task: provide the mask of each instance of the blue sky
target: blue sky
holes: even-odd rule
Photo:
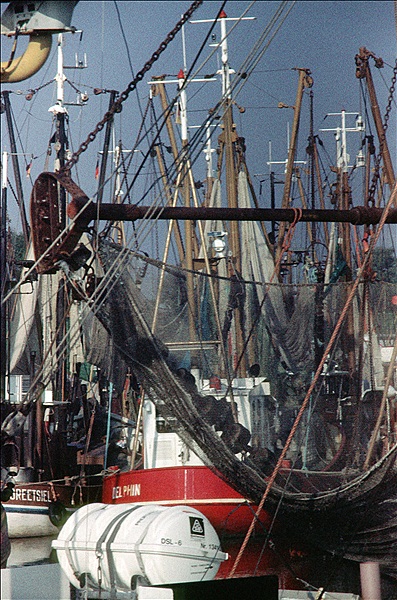
[[[247,109],[243,114],[235,110],[235,119],[239,134],[246,138],[248,162],[256,187],[268,172],[269,142],[272,146],[273,160],[285,160],[287,155],[287,129],[292,120],[292,109],[277,109],[278,102],[294,106],[298,76],[293,67],[310,69],[313,78],[314,118],[315,133],[325,125],[324,116],[332,111],[364,112],[365,108],[360,98],[360,85],[355,76],[355,55],[362,45],[384,59],[385,67],[380,71],[371,64],[382,115],[385,109],[396,53],[396,26],[393,1],[361,2],[337,1],[333,2],[305,1],[296,3],[237,98],[237,104]],[[64,52],[66,64],[74,63],[74,54],[87,54],[88,68],[81,71],[70,70],[66,73],[74,87],[89,94],[90,98],[84,109],[70,107],[69,112],[74,146],[86,137],[104,113],[108,102],[107,96],[93,96],[93,87],[124,90],[132,78],[131,71],[138,72],[189,6],[190,2],[146,2],[80,1],[75,8],[72,23],[84,34],[66,35]],[[55,43],[51,56],[43,69],[28,81],[6,86],[14,93],[10,97],[24,151],[35,156],[31,172],[33,180],[44,168],[45,154],[51,132],[51,116],[47,109],[53,104],[55,87],[51,82],[57,69]],[[229,2],[224,6],[228,17],[238,17],[249,7],[248,15],[256,17],[255,21],[244,21],[229,38],[230,67],[237,69],[281,3],[255,2]],[[145,108],[149,91],[148,76],[163,74],[175,76],[183,65],[182,37],[180,33],[138,87],[141,106]],[[193,126],[203,123],[208,110],[216,103],[220,93],[219,83],[208,83],[205,88],[200,85],[188,92],[189,124]],[[139,108],[134,92],[125,106],[116,136],[125,137],[127,146],[135,142],[140,123]],[[78,163],[87,195],[95,191],[94,172],[97,152],[102,144],[102,138],[94,142]],[[208,25],[187,24],[185,30],[187,63],[194,58],[203,41]],[[307,91],[303,99],[301,129],[297,159],[304,159],[308,133],[309,96]],[[204,2],[194,15],[195,19],[213,18],[221,6],[221,2]],[[396,156],[396,105],[394,100],[389,126],[388,140],[394,163]],[[332,160],[335,153],[335,143],[331,133],[323,133],[321,137]],[[357,152],[360,140],[355,133],[348,138],[349,151],[352,156]],[[43,87],[30,103],[25,100],[26,90]],[[216,71],[218,61],[214,57],[201,74]],[[77,100],[73,86],[66,85],[67,95],[71,101]],[[7,130],[2,126],[2,148],[8,150]],[[9,41],[3,39],[3,61],[9,52]],[[336,119],[327,118],[326,127],[339,125]],[[201,170],[195,178],[204,178],[205,162],[203,158]],[[17,222],[17,215],[10,199],[10,212]],[[29,183],[26,179],[26,202],[29,196]],[[173,95],[175,88],[169,85],[169,94]],[[1,3],[2,13],[8,4]],[[120,27],[116,4],[122,24]],[[219,28],[215,32],[220,40]],[[129,60],[125,40],[128,44]]]

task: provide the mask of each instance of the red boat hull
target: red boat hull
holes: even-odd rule
[[[222,564],[216,579],[226,578],[230,574],[246,534],[254,518],[256,507],[237,492],[206,466],[195,466],[193,467],[170,467],[114,473],[104,478],[102,499],[104,503],[115,504],[135,503],[139,504],[186,505],[195,507],[208,518],[218,533],[221,543],[222,550],[229,554],[229,559]],[[267,532],[273,519],[272,514],[262,511],[260,519],[256,521],[253,533],[235,571],[234,577],[276,574],[281,588],[296,588],[296,582],[286,564],[294,564],[294,569],[304,573],[307,553],[291,547],[291,540],[278,535],[273,526],[271,531],[279,537],[276,552],[267,539]]]
[[[103,485],[103,503],[118,504],[135,502],[140,504],[185,505],[193,506],[202,512],[211,522],[220,535],[225,534],[241,534],[246,532],[254,517],[255,507],[208,468],[204,466],[175,467],[148,469],[125,472],[121,472],[105,477]],[[256,526],[257,531],[263,530],[262,524],[266,527],[270,524],[270,516],[263,510],[259,522]]]

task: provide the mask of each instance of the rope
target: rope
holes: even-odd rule
[[[259,504],[254,518],[251,523],[231,571],[228,577],[232,578],[235,572],[254,529],[256,519],[262,510],[265,502],[274,483],[301,419],[307,407],[314,389],[328,356],[332,349],[333,345],[352,302],[361,279],[366,269],[373,251],[387,218],[389,210],[397,198],[397,184],[395,184],[393,191],[384,210],[376,233],[374,237],[371,241],[370,248],[364,259],[343,309],[320,362],[312,382],[307,392],[292,428],[272,474],[269,479],[266,489]]]
[[[302,208],[291,207],[294,213],[294,219],[290,227],[286,236],[285,236],[282,248],[282,253],[287,252],[289,248],[292,241],[295,228],[296,224],[301,220],[303,213]],[[279,265],[278,263],[277,268],[278,270]]]

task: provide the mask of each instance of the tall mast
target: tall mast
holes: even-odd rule
[[[284,191],[282,201],[282,209],[289,207],[293,172],[296,152],[296,146],[300,120],[301,109],[304,89],[312,86],[313,82],[308,69],[304,69],[296,69],[299,73],[298,85],[294,109],[294,116],[291,137],[289,144],[288,157],[286,169],[286,173]],[[277,244],[276,259],[278,259],[281,254],[284,241],[286,226],[286,222],[281,222],[279,226],[278,239]]]
[[[65,163],[66,134],[65,125],[67,111],[64,105],[64,83],[66,79],[63,66],[63,42],[64,38],[62,33],[58,34],[57,55],[57,74],[55,79],[57,84],[57,104],[49,109],[55,115],[56,123],[55,139],[56,141],[56,158],[54,167],[55,171],[59,171],[64,167]],[[62,224],[65,228],[66,225],[66,190],[61,186],[59,190]]]
[[[185,207],[190,207],[190,193],[188,149],[187,103],[187,98],[185,86],[185,75],[182,69],[178,72],[178,84],[180,91],[180,115],[181,127],[182,149],[182,184],[184,204]],[[187,285],[189,331],[190,341],[195,341],[196,337],[196,309],[194,295],[193,262],[193,228],[192,221],[188,220],[185,223],[185,264],[187,271],[186,277]]]
[[[171,185],[167,178],[165,166],[159,144],[156,147],[156,153],[166,195],[168,199],[168,204],[175,206],[177,201],[179,182],[175,186],[175,191],[172,195]],[[174,131],[172,122],[169,113],[166,120],[166,126],[169,139],[171,145],[170,147],[175,163],[177,164],[179,160],[179,154]],[[166,114],[169,108],[165,91],[164,81],[157,81],[151,88],[151,96],[158,94],[160,97],[163,113]],[[180,260],[183,261],[184,257],[184,247],[182,238],[177,221],[172,220],[172,224],[179,254]],[[168,254],[164,256],[164,262],[166,262]],[[179,180],[181,175],[178,175],[177,183]],[[159,297],[157,301],[159,303]]]
[[[6,257],[7,253],[7,228],[6,224],[7,220],[7,199],[8,157],[7,152],[3,152],[3,159],[2,163],[3,169],[1,200],[1,214],[0,245],[0,288],[1,292],[0,297],[0,385],[0,402],[4,402],[6,394],[6,380],[8,356],[7,349],[7,303],[3,301],[7,291],[8,278]]]
[[[59,172],[65,165],[66,135],[66,130],[65,126],[67,114],[67,110],[64,105],[64,83],[66,79],[64,74],[63,53],[63,34],[59,32],[57,46],[57,71],[55,79],[56,85],[56,104],[49,108],[48,111],[53,113],[55,120],[55,144],[54,146],[56,154],[55,158],[54,171]],[[60,279],[58,283],[56,306],[56,361],[57,367],[55,385],[56,400],[64,400],[67,372],[67,359],[65,350],[66,320],[65,318],[67,306],[67,293],[64,279]],[[62,229],[66,228],[66,189],[62,186],[58,186],[59,204],[59,218]]]
[[[227,21],[233,22],[240,21],[255,20],[255,17],[244,17],[238,18],[232,17],[228,17],[223,9],[218,16],[221,33],[221,41],[218,43],[221,50],[221,59],[222,65],[218,72],[221,76],[222,84],[222,98],[224,103],[223,128],[223,132],[219,137],[219,141],[223,147],[225,156],[226,180],[228,206],[232,208],[236,208],[238,204],[237,199],[237,178],[234,145],[237,140],[237,136],[233,122],[232,105],[232,94],[230,76],[234,71],[230,66],[229,59]],[[236,268],[239,272],[241,269],[241,253],[238,223],[231,223],[229,242],[232,250]],[[200,20],[192,20],[191,24],[208,23],[213,23],[215,19],[204,19]]]
[[[82,106],[88,98],[85,94],[81,94],[79,99],[76,103],[70,102],[66,103],[64,96],[64,84],[67,79],[64,71],[68,68],[75,68],[79,69],[86,68],[86,61],[76,61],[75,67],[68,67],[64,65],[64,55],[63,51],[64,41],[64,33],[59,33],[57,39],[57,72],[55,77],[56,87],[56,103],[47,110],[53,113],[55,120],[55,157],[54,172],[61,172],[66,163],[67,143],[66,126],[68,114],[65,104]],[[66,337],[68,328],[67,319],[67,291],[64,279],[59,279],[56,308],[56,357],[57,371],[55,392],[57,400],[64,400],[66,391],[68,358]],[[60,223],[63,230],[66,228],[66,210],[67,200],[65,187],[58,185]]]
[[[150,86],[155,86],[155,90],[159,93],[164,110],[166,110],[166,102],[164,84],[177,83],[179,90],[179,116],[182,144],[182,151],[180,155],[178,153],[175,139],[171,123],[167,119],[167,128],[171,143],[171,148],[177,165],[178,179],[181,183],[184,207],[191,208],[191,178],[189,172],[191,168],[189,156],[189,143],[187,109],[187,98],[185,73],[183,69],[180,69],[176,80],[164,80],[154,79],[148,82]],[[183,261],[187,270],[186,278],[188,303],[189,337],[191,342],[196,340],[196,306],[194,292],[194,282],[193,273],[195,248],[194,239],[194,231],[191,219],[185,222],[185,245]],[[192,82],[202,82],[215,81],[214,77],[209,79],[193,79],[188,81],[189,85]]]
[[[347,132],[356,132],[361,134],[364,130],[364,124],[361,116],[356,113],[349,113],[342,109],[341,113],[330,113],[326,116],[339,116],[341,125],[333,129],[322,129],[319,131],[333,131],[335,134],[336,145],[338,182],[338,195],[337,200],[339,210],[346,210],[350,208],[351,200],[351,193],[348,176],[350,156],[347,151]],[[357,363],[355,354],[354,323],[353,310],[351,305],[347,314],[346,327],[346,332],[342,339],[343,344],[347,358],[347,365],[350,376],[351,394],[355,395],[358,390],[355,387],[356,383],[355,379],[357,375]],[[352,282],[353,273],[351,239],[351,228],[349,223],[341,223],[340,226],[339,248],[346,263],[345,280],[348,284]],[[346,127],[346,117],[353,114],[356,118],[355,123],[355,127]]]
[[[376,93],[369,64],[369,58],[373,56],[376,68],[382,68],[384,64],[382,59],[378,58],[363,46],[356,57],[356,77],[362,79],[366,80],[369,95],[371,104],[371,108],[378,137],[386,175],[386,180],[391,191],[395,183],[395,176],[392,162],[385,134],[385,128],[383,124]]]
[[[17,200],[20,212],[25,245],[27,248],[29,242],[30,234],[30,229],[28,223],[24,201],[23,192],[17,151],[12,121],[10,101],[9,98],[10,91],[3,91],[2,93],[6,115],[12,160],[17,194]]]
[[[230,84],[230,74],[234,72],[229,66],[228,43],[228,37],[226,24],[227,16],[223,10],[219,16],[221,32],[221,55],[222,65],[221,69],[222,83],[222,96],[224,104],[223,127],[223,131],[219,137],[219,142],[224,146],[226,182],[227,205],[231,208],[238,208],[237,185],[238,171],[236,162],[235,145],[238,139],[236,131],[236,127],[233,121],[232,100]],[[230,276],[235,276],[235,271],[240,274],[242,265],[241,254],[241,243],[239,225],[237,221],[230,222],[230,245],[232,252],[231,262],[229,262],[229,270]],[[243,352],[245,339],[243,339],[242,322],[242,316],[239,308],[235,308],[234,312],[236,339],[235,337],[236,349],[236,356],[241,357],[239,370],[241,376],[245,376],[246,372],[246,358]]]

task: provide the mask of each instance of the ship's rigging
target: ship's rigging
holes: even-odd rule
[[[125,175],[125,199],[129,199],[148,158],[157,158],[169,205],[163,206],[160,192],[150,206],[142,205],[149,192],[142,194],[139,205],[95,203],[70,178],[70,172],[91,141],[112,121],[125,101],[183,23],[183,19],[122,94],[112,97],[107,113],[75,153],[64,162],[57,173],[44,173],[37,179],[32,196],[32,218],[37,259],[28,274],[35,270],[41,274],[61,271],[69,298],[83,302],[77,327],[58,334],[58,360],[66,357],[66,343],[79,338],[92,317],[106,329],[111,352],[97,359],[109,363],[105,374],[119,392],[131,371],[168,425],[209,468],[219,471],[244,496],[259,505],[258,513],[266,501],[275,507],[282,501],[280,511],[287,520],[299,513],[303,527],[318,527],[326,511],[331,523],[328,544],[339,553],[338,534],[354,541],[354,532],[336,527],[341,514],[350,515],[374,498],[382,484],[395,485],[395,441],[389,431],[389,447],[382,457],[371,448],[366,457],[366,469],[362,472],[364,442],[339,479],[310,480],[311,490],[298,490],[299,472],[288,489],[282,467],[304,415],[317,415],[311,403],[328,376],[338,371],[336,349],[345,315],[351,311],[351,323],[356,318],[352,307],[368,297],[365,287],[375,246],[387,222],[396,223],[396,191],[389,172],[390,197],[386,205],[373,206],[381,158],[385,159],[385,144],[383,136],[366,207],[351,209],[347,177],[341,171],[336,195],[344,204],[328,211],[289,208],[295,156],[294,139],[287,168],[288,185],[284,188],[283,213],[274,209],[271,217],[283,224],[279,229],[275,261],[271,260],[266,233],[257,223],[247,230],[245,251],[255,250],[255,241],[269,251],[269,271],[264,275],[258,264],[245,263],[244,252],[236,249],[239,245],[238,219],[257,221],[269,219],[268,209],[236,208],[233,198],[231,209],[216,207],[216,181],[207,199],[215,202],[211,208],[199,207],[192,173],[204,133],[214,140],[215,122],[223,114],[223,131],[220,137],[217,179],[226,171],[232,198],[238,188],[250,191],[250,176],[245,162],[244,139],[238,137],[233,121],[231,96],[237,94],[279,27],[274,20],[275,32],[267,31],[229,85],[224,85],[223,96],[203,124],[189,140],[182,135],[182,149],[176,152],[171,138],[172,165],[162,168],[162,136],[174,108],[181,106],[183,91],[195,74],[192,66],[167,109],[162,110],[161,121],[144,131],[152,136],[149,148],[129,184]],[[290,407],[293,426],[283,440],[275,461],[266,463],[267,485],[245,428],[238,424],[231,387],[234,376],[255,373],[255,364],[244,355],[247,348],[253,357],[255,344],[269,335],[268,356],[278,356],[286,377],[302,375],[299,406]],[[153,315],[153,299],[145,303],[140,294],[140,270],[150,265],[171,276],[168,285],[178,299],[176,306],[190,315],[187,350],[192,357],[209,347],[213,355],[201,364],[211,374],[216,359],[224,370],[233,417],[226,428],[227,417],[216,430],[212,401],[191,389],[191,378],[173,362],[157,333],[166,330],[160,296],[157,302],[160,323]],[[346,222],[368,225],[369,247],[360,259],[358,271],[353,278],[354,264],[349,264],[350,276],[339,286],[337,280],[320,280],[325,261],[319,260],[313,250],[318,241],[313,228],[309,251],[304,252],[306,282],[300,286],[292,282],[290,243],[296,226],[305,220],[322,221],[327,211],[329,220],[341,222],[345,242],[350,236]],[[184,239],[176,224],[168,228],[179,236],[181,264],[171,266],[165,253],[161,261],[147,257],[139,248],[163,218],[180,221],[183,217],[187,222],[194,221]],[[296,462],[297,471],[331,471],[341,458],[341,441],[317,456],[309,463],[310,443]],[[99,234],[99,220],[122,222],[127,217],[138,221],[125,245],[109,244],[111,224]],[[338,372],[349,377],[338,415],[351,409],[347,398],[358,401],[359,387],[353,376],[356,364],[351,355]],[[385,511],[387,568],[393,570],[393,541],[397,526],[386,496],[381,498]],[[316,323],[309,318],[315,289],[317,304],[341,309],[339,320],[329,318],[326,341],[319,310]],[[206,248],[208,234],[218,241],[225,238],[222,223],[231,220],[229,235],[231,254],[215,256]],[[206,336],[196,323],[203,317],[205,301],[210,295],[227,311],[222,324],[216,311],[205,315],[211,335]],[[58,206],[52,195],[60,189],[74,198],[68,207],[70,222],[67,229],[58,217]],[[32,389],[40,382],[47,384],[53,375],[44,367],[35,373]],[[303,333],[312,337],[313,331],[318,335],[315,361]],[[89,233],[94,252],[77,245],[81,235]],[[359,544],[353,541],[347,555],[361,560]],[[370,513],[368,530],[378,532],[377,514]],[[298,95],[303,94],[303,80],[309,76],[307,69],[300,69]],[[367,310],[370,353],[372,342],[371,308]],[[244,315],[248,297],[258,316]],[[370,371],[370,390],[376,391],[376,374]],[[175,206],[179,187],[186,206]],[[99,196],[106,181],[105,169],[100,180]],[[387,111],[388,116],[392,103],[396,70]],[[388,380],[381,398],[386,408]],[[172,323],[180,316],[171,313],[165,317]],[[232,332],[239,340],[234,347],[230,341]],[[309,319],[298,321],[300,309]],[[314,158],[313,130],[309,141]],[[285,297],[291,303],[283,315]],[[376,555],[376,548],[368,548],[368,556]],[[226,355],[230,349],[233,358],[228,365]],[[218,227],[203,226],[205,219]],[[185,20],[200,3],[194,3]],[[223,172],[222,159],[230,162]],[[236,164],[239,177],[232,179]],[[221,285],[233,280],[230,289]],[[299,326],[303,337],[294,334]],[[178,335],[187,334],[183,326]],[[162,80],[153,84],[161,88]],[[374,547],[378,539],[374,533]]]

